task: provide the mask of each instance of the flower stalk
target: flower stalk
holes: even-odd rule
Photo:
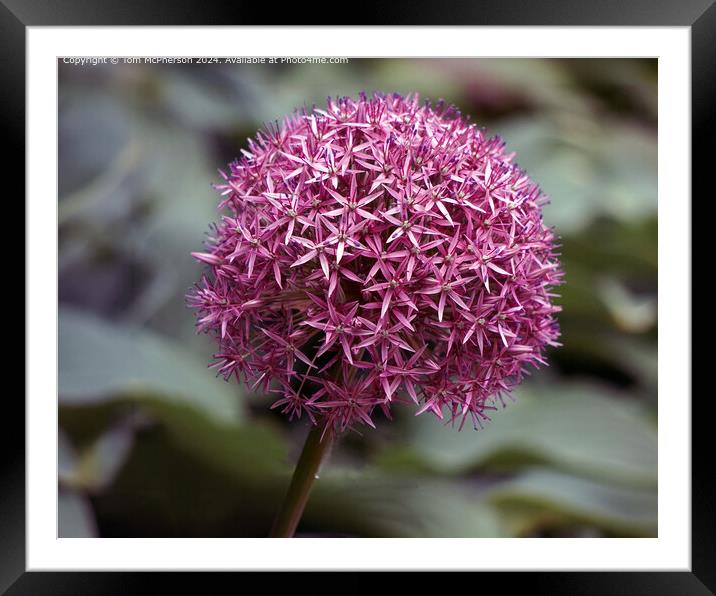
[[[301,518],[321,465],[328,455],[333,444],[334,432],[330,424],[313,426],[308,435],[295,469],[286,495],[272,527],[269,537],[289,538],[293,537]]]

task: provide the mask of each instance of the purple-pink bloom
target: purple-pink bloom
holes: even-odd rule
[[[273,405],[293,418],[305,415],[313,422],[326,421],[340,431],[360,422],[373,426],[372,415],[377,409],[389,416],[394,402],[413,401],[419,414],[429,410],[442,419],[470,419],[477,427],[494,400],[520,383],[528,365],[544,364],[544,348],[557,345],[558,331],[551,288],[561,282],[553,231],[543,223],[541,209],[547,200],[535,183],[516,165],[499,137],[489,138],[449,105],[423,103],[415,96],[361,95],[359,99],[329,99],[326,109],[303,110],[258,133],[217,185],[224,215],[214,227],[206,251],[192,254],[209,269],[188,299],[198,312],[198,329],[214,334],[219,345],[215,366],[226,379],[234,376],[255,388],[280,394]]]

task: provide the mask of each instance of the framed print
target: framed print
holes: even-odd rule
[[[494,3],[443,10],[383,11],[384,23],[278,26],[248,7],[236,23],[223,22],[225,13],[179,5],[130,8],[7,2],[1,7],[5,127],[14,148],[6,159],[8,171],[21,171],[25,147],[26,403],[8,398],[8,420],[26,420],[6,452],[3,469],[1,586],[11,594],[133,591],[175,580],[191,591],[220,576],[133,573],[147,571],[289,571],[355,572],[384,571],[481,571],[497,582],[555,593],[712,593],[713,520],[704,400],[691,386],[692,196],[708,171],[716,8],[704,1],[675,5],[541,3],[540,9]]]

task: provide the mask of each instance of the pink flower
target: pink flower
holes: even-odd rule
[[[189,297],[198,314],[198,329],[215,334],[219,347],[216,366],[225,379],[232,376],[280,396],[273,406],[293,417],[305,415],[315,423],[322,418],[342,431],[356,423],[373,424],[371,416],[378,408],[388,415],[394,402],[413,400],[419,413],[430,411],[440,418],[470,420],[479,426],[494,400],[520,382],[528,365],[544,364],[544,349],[559,336],[551,288],[561,281],[552,231],[542,221],[541,206],[547,201],[536,185],[512,160],[499,137],[489,138],[449,105],[420,103],[417,96],[390,95],[329,100],[326,108],[300,112],[259,133],[217,186],[224,214],[213,230],[206,253],[193,253],[209,270]]]

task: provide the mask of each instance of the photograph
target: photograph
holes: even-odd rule
[[[658,92],[660,58],[470,57],[351,58],[336,56],[237,57],[61,56],[57,57],[57,324],[58,538],[658,538],[658,400],[678,397],[658,394]]]

